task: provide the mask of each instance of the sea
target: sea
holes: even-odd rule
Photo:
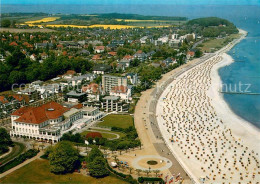
[[[227,19],[234,23],[237,27],[245,30],[248,32],[248,36],[227,53],[232,56],[235,61],[232,64],[219,69],[219,74],[224,84],[229,87],[228,90],[234,92],[239,92],[239,94],[224,94],[224,99],[233,111],[237,115],[249,122],[257,128],[260,129],[260,51],[260,6],[234,5],[154,5],[141,4],[123,5],[46,5],[1,5],[1,13],[22,12],[38,12],[51,13],[80,14],[107,13],[130,13],[146,15],[177,16],[184,16],[190,19],[201,17],[215,16]]]

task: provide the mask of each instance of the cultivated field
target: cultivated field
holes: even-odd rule
[[[55,32],[55,30],[47,29],[48,28],[39,29],[41,28],[33,29],[25,29],[9,28],[0,28],[0,32],[4,32],[17,33],[28,33],[43,32]]]
[[[43,18],[39,20],[31,21],[26,21],[25,24],[33,24],[40,23],[51,22],[56,20],[60,18],[61,17],[46,17],[48,18]]]

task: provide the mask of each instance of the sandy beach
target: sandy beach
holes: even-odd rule
[[[246,36],[246,31],[240,30],[243,36],[239,39],[234,41],[216,53],[215,56],[194,67],[178,76],[164,91],[159,98],[156,109],[156,117],[164,140],[176,158],[195,183],[202,183],[202,179],[205,179],[205,183],[256,183],[260,180],[259,176],[260,172],[259,165],[259,148],[260,138],[259,130],[255,128],[250,124],[233,113],[224,100],[219,90],[221,83],[220,77],[218,75],[218,69],[233,62],[231,57],[225,53]]]

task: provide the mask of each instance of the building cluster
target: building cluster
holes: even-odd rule
[[[13,34],[15,33],[2,34],[1,42],[5,48],[9,48],[20,49],[21,53],[34,62],[44,63],[48,59],[61,57],[68,59],[80,58],[93,63],[92,70],[80,73],[71,70],[48,81],[43,81],[37,80],[28,84],[23,88],[18,90],[12,98],[7,96],[0,96],[0,114],[11,115],[12,129],[11,136],[24,136],[39,140],[58,141],[65,132],[86,126],[89,123],[103,117],[105,113],[112,112],[124,113],[129,111],[129,107],[133,101],[132,97],[135,87],[141,84],[136,70],[131,70],[131,68],[142,64],[165,68],[178,64],[178,54],[184,54],[178,49],[184,41],[194,41],[196,38],[195,34],[189,34],[182,36],[175,34],[169,34],[170,29],[155,29],[151,30],[141,29],[112,30],[94,29],[92,31],[79,29],[78,31],[61,31],[60,34],[50,33],[25,33]],[[5,62],[6,57],[11,56],[10,52],[6,51],[0,53],[0,61]],[[164,46],[174,51],[169,57],[167,53],[161,52]],[[195,56],[189,50],[185,55]],[[154,56],[162,53],[166,55]],[[176,52],[175,56],[172,55]]]

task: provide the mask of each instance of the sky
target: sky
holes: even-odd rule
[[[17,4],[21,5],[36,4],[89,4],[93,5],[97,4],[98,5],[103,4],[107,5],[124,4],[162,4],[183,5],[259,5],[260,7],[260,0],[0,0],[1,4]]]

